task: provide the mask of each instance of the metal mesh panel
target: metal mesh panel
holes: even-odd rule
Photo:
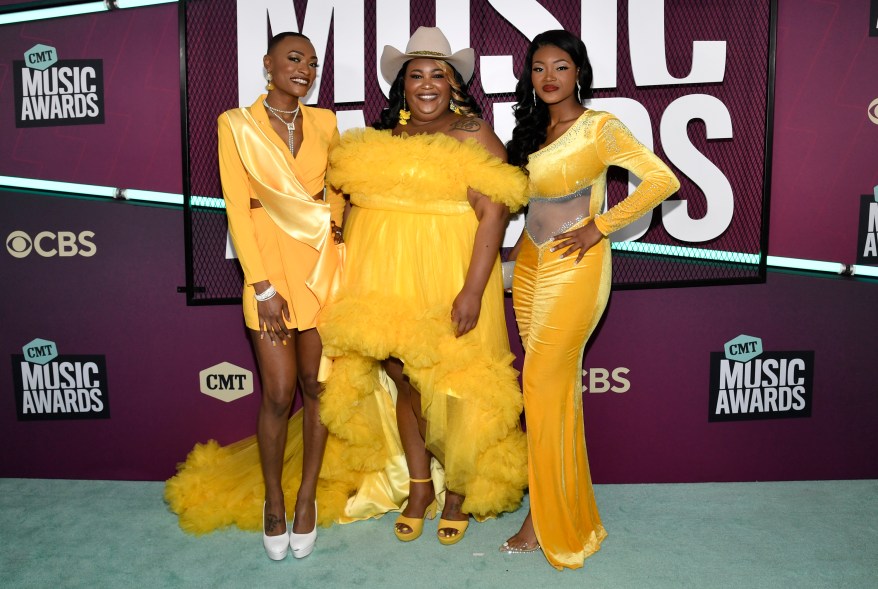
[[[691,66],[693,40],[725,40],[727,44],[726,74],[722,84],[636,87],[629,57],[628,2],[618,2],[618,68],[616,89],[594,91],[596,98],[623,96],[640,102],[650,115],[657,154],[668,162],[660,143],[659,127],[665,108],[677,98],[695,93],[711,94],[724,103],[733,117],[733,140],[706,140],[704,122],[691,121],[687,132],[691,143],[723,172],[733,188],[735,213],[731,225],[722,235],[708,243],[683,243],[667,233],[656,210],[649,230],[639,241],[653,253],[615,251],[613,265],[614,287],[623,288],[752,282],[764,279],[764,249],[767,221],[764,217],[766,144],[770,18],[772,0],[756,0],[738,5],[724,0],[665,0],[666,53],[669,73],[680,78],[688,74]],[[221,197],[216,160],[216,116],[237,104],[236,0],[189,0],[186,4],[186,44],[191,194],[217,200]],[[236,261],[225,260],[226,219],[221,209],[193,206],[186,208],[191,217],[191,266],[192,304],[238,301],[242,278]],[[375,0],[364,0],[365,103],[335,104],[333,76],[336,38],[331,30],[326,54],[321,61],[322,84],[316,105],[334,110],[362,110],[367,125],[376,119],[386,102],[376,76]],[[470,0],[471,44],[477,55],[512,54],[515,71],[519,72],[529,40],[494,10],[487,0]],[[541,4],[569,31],[580,32],[580,3],[567,0],[541,0]],[[479,59],[469,91],[483,108],[483,117],[493,125],[492,104],[514,101],[513,94],[486,95],[481,85]],[[687,200],[690,216],[697,219],[706,213],[706,201],[700,188],[677,169],[682,185],[676,197]],[[410,30],[435,24],[436,0],[411,0]],[[608,200],[611,207],[627,194],[627,172],[613,168],[609,174]],[[677,255],[682,247],[711,253],[716,250],[726,253],[720,261]],[[309,0],[293,0],[301,31]]]
[[[217,161],[217,118],[224,111],[237,106],[237,85],[234,81],[237,61],[236,0],[188,0],[185,5],[186,33],[185,44],[190,194],[184,195],[190,226],[188,249],[191,261],[187,278],[188,300],[192,304],[240,302],[243,278],[238,261],[225,259],[227,222],[222,200]]]

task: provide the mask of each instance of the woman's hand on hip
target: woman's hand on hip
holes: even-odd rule
[[[578,251],[577,258],[575,262],[577,264],[581,261],[587,251],[606,237],[601,233],[593,222],[590,222],[579,228],[559,234],[553,237],[553,241],[559,242],[551,247],[550,251],[554,252],[560,249],[567,248],[567,250],[559,257],[564,258]]]
[[[455,335],[459,337],[474,329],[479,319],[481,303],[481,295],[463,289],[456,297],[452,305],[451,319],[455,327]]]

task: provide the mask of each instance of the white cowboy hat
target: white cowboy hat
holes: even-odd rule
[[[469,82],[473,74],[475,57],[473,48],[466,48],[452,54],[450,44],[445,36],[438,27],[421,27],[417,29],[408,42],[404,53],[388,45],[384,47],[380,60],[380,69],[383,77],[388,84],[393,84],[403,64],[409,60],[419,58],[429,58],[446,61],[459,72],[465,83]]]

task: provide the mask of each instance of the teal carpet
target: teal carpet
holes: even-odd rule
[[[316,551],[304,560],[268,561],[262,549],[260,535],[232,529],[201,537],[186,536],[162,502],[162,483],[17,479],[0,479],[0,583],[2,587],[67,588],[261,587],[358,588],[510,588],[577,587],[600,588],[878,588],[878,480],[805,482],[660,485],[597,485],[597,501],[609,535],[601,551],[586,561],[584,569],[556,572],[540,554],[502,556],[496,547],[519,527],[524,511],[471,527],[461,544],[444,548],[435,539],[436,521],[429,522],[421,539],[404,545],[392,535],[393,517],[320,530]]]

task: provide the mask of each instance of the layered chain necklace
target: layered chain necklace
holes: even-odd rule
[[[263,104],[269,112],[285,125],[288,131],[288,143],[290,151],[294,156],[294,141],[295,121],[299,113],[300,105],[298,105],[294,110],[288,111],[275,108],[269,105],[266,100],[263,100]],[[292,120],[288,123],[280,114],[288,115],[292,115]]]

